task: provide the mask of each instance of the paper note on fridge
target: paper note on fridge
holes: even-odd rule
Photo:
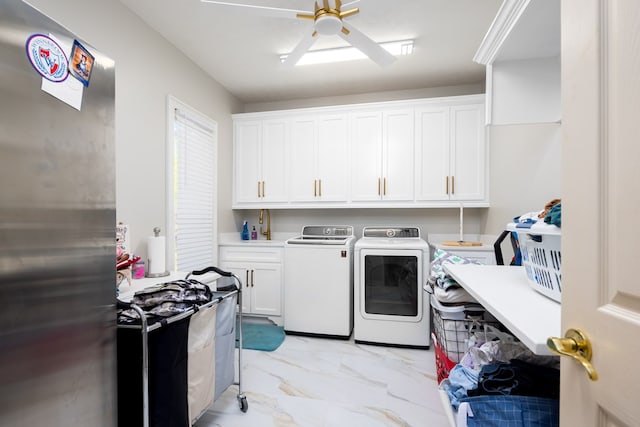
[[[63,82],[53,82],[43,78],[41,88],[44,91],[66,103],[79,111],[81,110],[82,98],[84,88],[83,83],[69,75]],[[67,55],[68,58],[72,50],[73,40],[62,39],[51,34],[48,34],[50,38],[57,42]]]

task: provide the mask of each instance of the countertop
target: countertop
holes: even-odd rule
[[[459,241],[459,235],[443,234],[428,234],[428,241],[430,245],[436,248],[446,250],[468,251],[491,252],[495,251],[493,245],[498,236],[488,235],[476,235],[466,234],[463,236],[465,241],[481,242],[483,244],[479,246],[446,246],[442,245],[442,242],[447,241]]]
[[[298,236],[300,233],[272,233],[272,240],[266,240],[263,235],[262,237],[256,240],[242,240],[239,233],[220,233],[219,246],[253,246],[284,247],[285,240]]]

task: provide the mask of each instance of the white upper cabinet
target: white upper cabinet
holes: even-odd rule
[[[426,201],[448,200],[450,192],[450,147],[449,140],[450,136],[449,113],[449,107],[431,106],[416,109],[416,132],[417,138],[416,175],[416,199]]]
[[[451,131],[450,144],[450,174],[451,178],[450,193],[450,200],[467,201],[476,201],[485,199],[486,170],[485,149],[485,130],[483,118],[484,104],[475,105],[456,106],[450,107],[450,127]]]
[[[561,121],[560,81],[560,1],[548,0],[505,0],[474,57],[475,62],[486,65],[486,123],[495,125],[502,124],[557,122]]]
[[[416,108],[416,119],[417,152],[416,159],[416,201],[482,201],[486,199],[485,187],[487,178],[486,173],[485,131],[483,121],[484,103],[451,106],[435,106]]]
[[[234,127],[234,205],[245,203],[280,203],[288,201],[286,168],[287,144],[289,121],[284,119],[275,119],[271,120],[259,120],[235,121]]]
[[[458,206],[460,200],[468,207],[489,207],[487,154],[484,121],[484,95],[461,96],[338,106],[234,115],[234,181],[233,208],[347,208],[370,207],[416,208]]]
[[[348,187],[348,125],[347,114],[320,114],[322,115],[297,116],[292,119],[291,136],[290,167],[290,201],[295,202],[346,202]]]
[[[352,132],[351,137],[352,150],[351,189],[351,201],[358,202],[386,200],[393,201],[412,201],[414,197],[414,168],[415,148],[414,125],[414,111],[413,108],[353,113],[351,117]]]

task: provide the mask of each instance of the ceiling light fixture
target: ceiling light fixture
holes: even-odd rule
[[[326,63],[340,62],[367,58],[367,56],[359,50],[350,46],[345,47],[307,51],[295,65],[306,65]],[[390,53],[395,56],[404,56],[413,53],[414,40],[402,40],[389,42],[379,43],[379,45]],[[280,61],[284,62],[289,55],[280,55]]]

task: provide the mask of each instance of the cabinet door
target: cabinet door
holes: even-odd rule
[[[234,123],[234,134],[235,138],[234,151],[234,165],[235,169],[234,178],[234,200],[239,203],[248,202],[255,202],[259,201],[260,193],[259,182],[261,181],[260,160],[260,146],[262,129],[260,121],[243,121]]]
[[[282,269],[281,264],[268,264],[251,264],[250,278],[253,273],[253,280],[250,287],[251,299],[251,313],[258,314],[276,316],[281,316],[282,297],[281,293],[282,287]]]
[[[450,157],[449,152],[449,107],[426,107],[417,109],[415,114],[417,150],[416,163],[416,199],[420,201],[448,200],[450,191],[449,172]]]
[[[231,262],[224,262],[220,264],[220,268],[226,271],[228,271],[234,274],[241,280],[242,288],[242,307],[243,313],[250,313],[251,307],[251,299],[250,286],[251,282],[250,271],[247,266],[241,263]]]
[[[321,116],[318,120],[317,159],[318,199],[325,201],[346,201],[348,189],[348,167],[349,163],[347,114],[342,115],[333,115]]]
[[[383,112],[383,170],[382,195],[384,200],[410,201],[414,199],[414,185],[415,149],[414,126],[414,109]]]
[[[316,149],[316,131],[317,123],[315,117],[302,117],[293,119],[291,127],[291,140],[290,144],[291,152],[289,164],[291,172],[290,179],[290,195],[292,201],[314,201],[317,197]]]
[[[262,190],[260,200],[266,202],[286,202],[288,198],[287,185],[287,164],[286,157],[287,153],[288,121],[284,120],[265,120],[262,124],[263,131],[262,136],[261,152]]]
[[[381,199],[382,188],[382,113],[378,112],[362,113],[354,113],[351,118],[351,135],[352,151],[351,162],[352,167],[351,176],[351,200],[356,201],[375,201]]]
[[[479,105],[451,106],[451,142],[450,153],[451,157],[450,172],[453,181],[450,194],[452,200],[483,200],[485,196],[485,147],[483,106]]]

